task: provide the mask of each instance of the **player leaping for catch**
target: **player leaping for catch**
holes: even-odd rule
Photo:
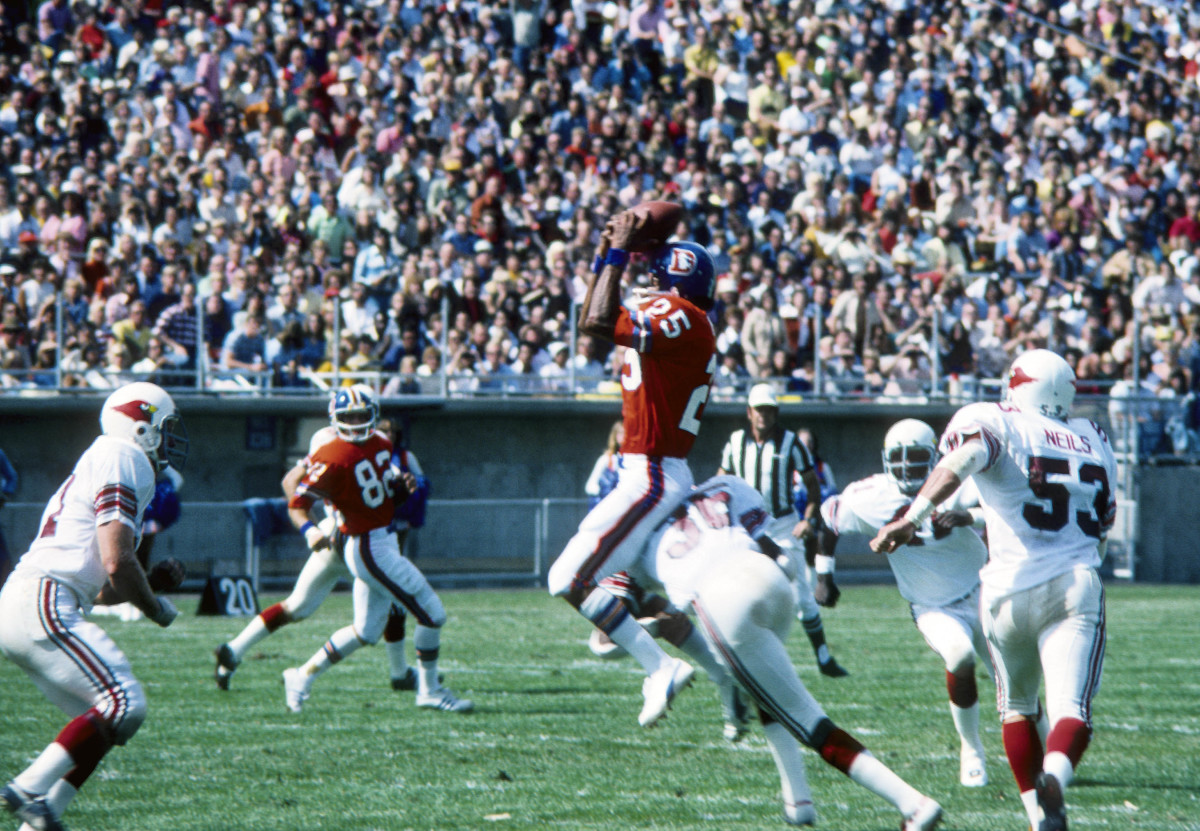
[[[969,404],[954,415],[941,440],[943,456],[903,517],[886,525],[870,543],[874,550],[891,554],[908,542],[942,502],[970,476],[978,487],[987,531],[990,560],[982,571],[981,618],[995,668],[1004,747],[1031,824],[1037,831],[1063,831],[1067,824],[1063,790],[1070,784],[1091,737],[1091,702],[1099,687],[1105,649],[1105,594],[1097,571],[1116,512],[1110,485],[1116,474],[1116,460],[1106,435],[1093,421],[1069,416],[1075,395],[1075,374],[1063,358],[1042,348],[1022,354],[1011,364],[1005,402]],[[1039,687],[1043,677],[1051,729],[1044,748],[1036,727]]]
[[[711,308],[715,291],[714,266],[705,248],[691,242],[668,244],[652,252],[650,269],[659,290],[621,304],[621,282],[630,253],[647,221],[636,209],[619,214],[608,222],[597,251],[597,274],[589,284],[581,310],[580,331],[625,347],[621,379],[625,436],[621,451],[623,462],[616,487],[589,512],[548,573],[549,593],[562,597],[638,661],[646,673],[639,724],[650,727],[663,717],[675,695],[690,683],[695,670],[687,662],[668,656],[612,593],[598,585],[601,580],[627,568],[637,557],[653,528],[665,518],[694,482],[686,457],[696,437],[716,366],[714,331],[705,311]]]
[[[354,623],[335,632],[321,649],[302,666],[284,671],[286,705],[294,712],[300,712],[317,676],[361,647],[379,641],[393,603],[403,606],[417,623],[414,641],[418,659],[416,704],[420,707],[453,712],[469,712],[474,705],[441,686],[437,670],[441,628],[447,619],[443,604],[422,573],[400,554],[397,538],[391,527],[396,501],[414,490],[417,481],[411,473],[399,476],[392,464],[392,444],[376,430],[379,409],[370,391],[358,385],[336,391],[331,408],[331,422],[338,435],[315,450],[289,504],[289,516],[314,551],[330,544],[327,537],[314,522],[313,508],[323,499],[333,506],[343,539],[343,555],[353,578]]]

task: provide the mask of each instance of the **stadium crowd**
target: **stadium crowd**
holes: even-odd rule
[[[721,356],[717,390],[736,391],[769,376],[784,390],[812,390],[817,353],[824,393],[909,396],[927,392],[932,360],[952,383],[1000,376],[1016,353],[1043,345],[1068,357],[1086,391],[1104,391],[1135,376],[1146,393],[1187,397],[1200,381],[1200,12],[1185,0],[1042,0],[1032,3],[841,0],[451,0],[305,0],[46,0],[5,4],[0,21],[0,375],[5,386],[113,385],[133,376],[181,384],[200,362],[218,385],[243,375],[282,387],[309,386],[320,370],[380,371],[385,394],[421,391],[420,379],[448,374],[450,391],[590,388],[621,368],[618,352],[570,330],[600,229],[617,210],[654,198],[682,202],[690,212],[677,233],[709,247],[721,275],[714,318]]]

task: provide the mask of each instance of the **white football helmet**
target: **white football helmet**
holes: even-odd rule
[[[1014,360],[1007,376],[1008,381],[1004,399],[1024,412],[1034,412],[1062,420],[1069,418],[1076,392],[1075,385],[1076,377],[1069,364],[1058,354],[1046,349],[1035,349],[1023,353]]]
[[[361,443],[371,436],[377,426],[379,415],[379,409],[373,390],[365,384],[356,384],[350,387],[340,389],[335,392],[329,404],[329,413],[331,424],[340,438],[355,443]]]
[[[135,382],[122,387],[109,396],[102,407],[100,419],[103,434],[131,441],[141,448],[159,473],[169,466],[181,470],[187,458],[188,446],[187,434],[171,396],[159,386],[146,382]]]
[[[886,434],[882,453],[883,465],[886,473],[894,480],[901,491],[907,495],[917,494],[939,459],[936,434],[928,424],[916,419],[904,419],[893,425]]]

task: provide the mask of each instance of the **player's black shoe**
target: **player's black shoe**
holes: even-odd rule
[[[214,652],[216,663],[214,674],[214,679],[218,688],[223,691],[228,691],[230,680],[239,663],[236,659],[228,643],[222,643]]]
[[[1035,781],[1035,785],[1038,804],[1042,811],[1043,815],[1038,831],[1067,831],[1067,822],[1065,804],[1061,785],[1054,775],[1042,772]]]
[[[391,678],[391,686],[394,691],[415,691],[418,687],[418,681],[417,674],[414,668],[410,666],[402,678]],[[444,677],[442,673],[438,673],[438,682],[441,683]]]
[[[849,675],[848,671],[843,668],[838,663],[835,658],[831,657],[828,661],[819,664],[819,671],[825,676],[834,678],[845,677]]]

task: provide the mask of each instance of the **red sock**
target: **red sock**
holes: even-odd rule
[[[840,728],[834,727],[830,732],[819,750],[821,757],[828,763],[843,773],[848,775],[851,766],[855,759],[865,748],[855,739]]]
[[[1060,752],[1067,756],[1073,767],[1077,768],[1084,752],[1090,743],[1091,729],[1085,722],[1074,718],[1062,718],[1054,726],[1047,739],[1047,752]]]
[[[978,703],[978,692],[973,668],[970,673],[965,676],[960,677],[948,671],[946,673],[946,685],[951,703],[958,707],[966,709]]]
[[[78,790],[95,769],[112,745],[107,736],[106,727],[99,712],[93,708],[71,721],[58,735],[55,742],[64,747],[76,765],[66,777],[67,781]]]
[[[290,616],[282,603],[276,603],[262,612],[260,616],[269,633],[273,632],[290,621]]]
[[[1022,793],[1034,788],[1037,775],[1042,771],[1043,751],[1034,718],[1029,716],[1023,716],[1020,721],[1006,722],[1002,725],[1003,745],[1015,779]]]

